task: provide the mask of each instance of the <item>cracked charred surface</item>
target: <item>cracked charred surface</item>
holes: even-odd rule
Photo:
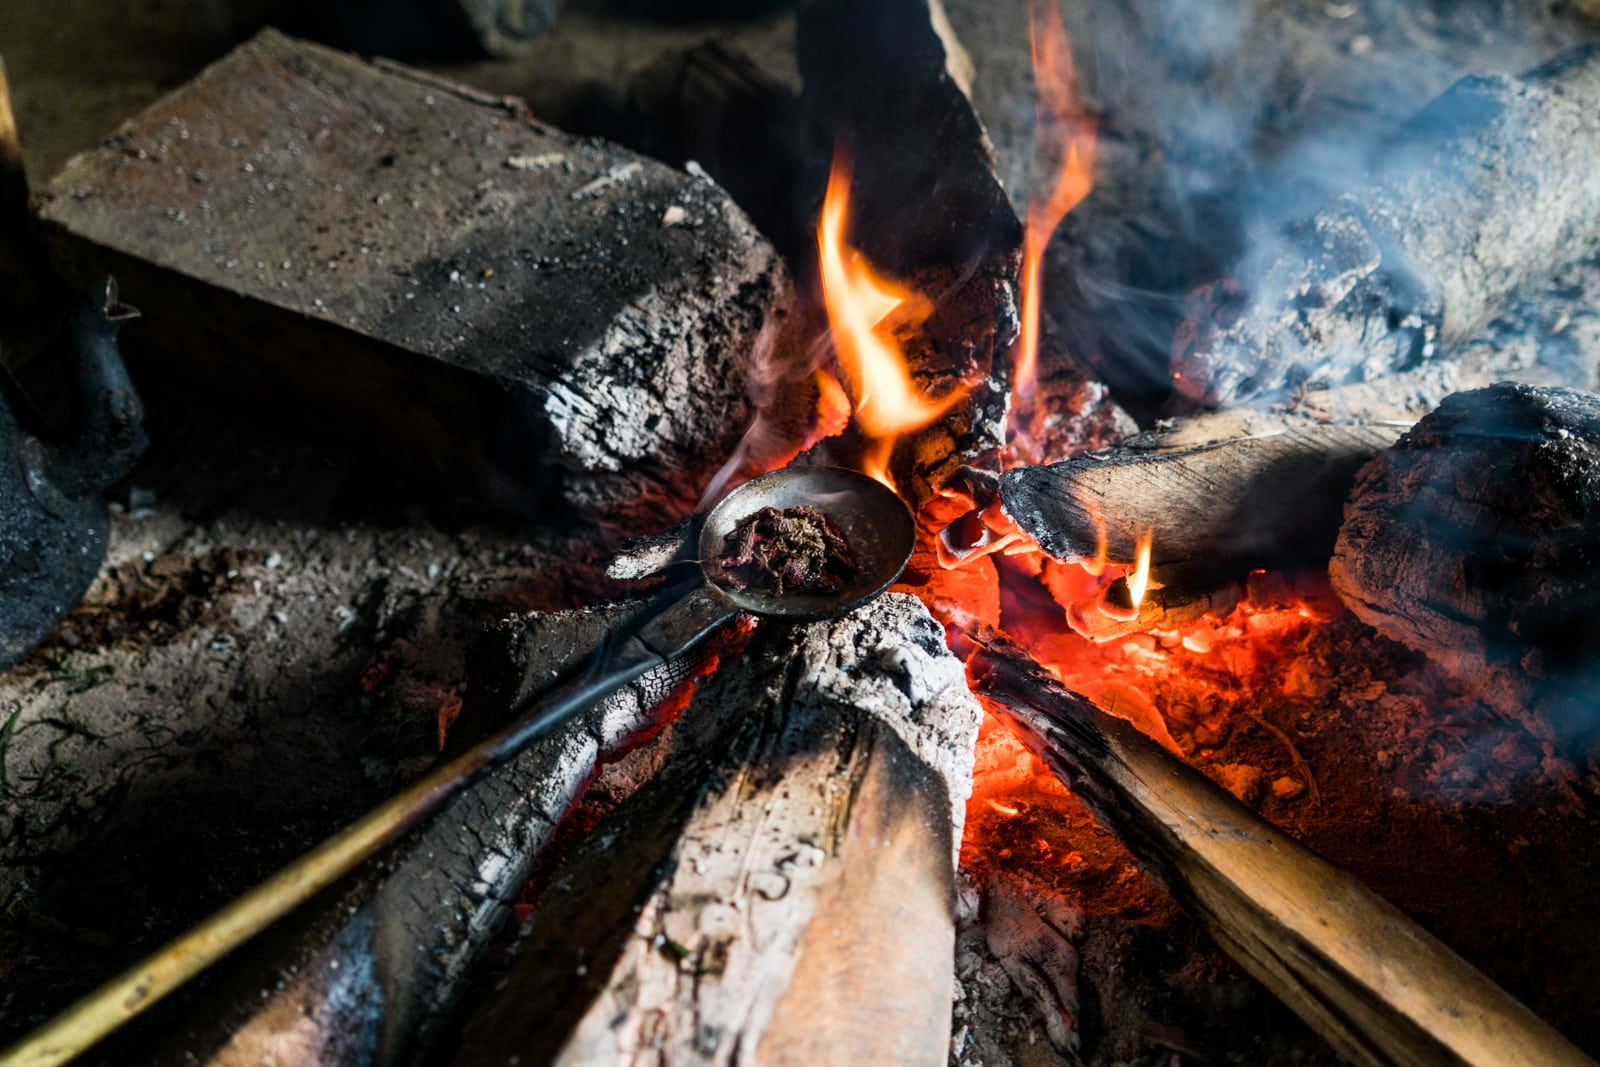
[[[162,328],[142,337],[147,368],[235,404],[257,407],[400,465],[416,475],[512,510],[535,514],[550,494],[588,515],[644,521],[689,506],[749,420],[743,381],[758,335],[785,315],[790,284],[775,252],[716,184],[601,142],[570,137],[532,120],[524,106],[391,64],[375,65],[268,30],[120,128],[108,144],[74,158],[44,191],[40,212],[64,258],[77,272],[116,262],[128,292]]]
[[[495,1001],[470,1023],[459,1062],[652,1062],[734,1064],[866,1062],[943,1064],[949,1034],[953,942],[952,871],[979,712],[939,628],[915,599],[890,593],[843,619],[793,628],[769,627],[702,686],[679,726],[681,749],[656,778],[599,825],[537,906],[516,968]]]
[[[1574,741],[1591,747],[1599,727],[1590,696],[1597,677],[1592,582],[1600,552],[1600,396],[1575,390],[1503,384],[1450,396],[1386,452],[1364,467],[1351,494],[1330,571],[1336,589],[1351,611],[1379,632],[1427,655],[1456,677],[1478,679],[1512,717],[1523,718],[1554,754],[1574,758]]]

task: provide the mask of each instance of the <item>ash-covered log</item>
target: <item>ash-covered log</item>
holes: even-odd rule
[[[1351,1061],[1376,1067],[1418,1064],[1589,1066],[1591,1059],[1426,931],[1352,877],[1277,830],[1215,783],[1133,727],[1066,689],[1048,671],[999,634],[986,633],[969,664],[974,690],[1077,795],[1094,816],[1160,877],[1237,961]]]
[[[695,735],[669,766],[597,828],[536,907],[516,968],[488,1006],[469,1024],[457,1063],[678,1063],[946,1063],[952,994],[953,866],[980,713],[938,626],[914,598],[890,593],[840,620],[790,628],[769,626],[699,689],[677,730]]]
[[[1387,425],[1331,425],[1269,414],[1221,413],[1176,421],[1171,426],[1132,437],[1119,446],[1046,466],[1013,468],[1000,477],[1000,495],[1006,512],[1019,528],[1056,559],[1094,558],[1103,551],[1114,561],[1134,561],[1140,537],[1151,535],[1155,564],[1226,558],[1257,566],[1326,555],[1338,530],[1344,496],[1361,466],[1398,437],[1402,427]]]
[[[74,158],[43,192],[40,215],[74,274],[115,272],[150,319],[133,346],[147,355],[142,368],[206,392],[212,402],[252,409],[387,460],[412,475],[526,514],[549,515],[549,492],[591,516],[643,520],[690,506],[749,420],[744,378],[753,350],[776,335],[790,291],[781,262],[729,198],[712,182],[603,143],[569,137],[536,122],[516,100],[490,97],[393,64],[372,65],[268,30],[120,128],[106,145]]]
[[[438,815],[227,966],[209,994],[177,1021],[156,1024],[164,1039],[147,1063],[248,1067],[263,1063],[396,1065],[414,1063],[424,1054],[470,982],[470,970],[499,932],[533,862],[600,767],[654,725],[658,706],[693,665],[654,672],[571,721],[451,802]],[[461,750],[494,725],[559,676],[580,669],[633,609],[609,608],[515,617],[500,624],[472,656],[473,682],[449,749]]]
[[[1600,604],[1595,578],[1600,562],[1600,395],[1573,390],[1502,384],[1452,395],[1361,472],[1349,500],[1330,570],[1335,589],[1353,612],[1382,633],[1427,654],[1451,672],[1522,692],[1530,682],[1563,710],[1546,726],[1565,742],[1590,736],[1600,724],[1591,696],[1600,678],[1600,648],[1592,621]]]
[[[895,452],[894,475],[921,506],[964,463],[997,453],[1004,443],[1008,380],[1006,354],[1018,335],[1017,293],[1022,228],[993,169],[991,148],[967,92],[972,70],[938,0],[887,0],[866,5],[848,0],[819,0],[802,10],[798,30],[799,61],[806,87],[801,103],[821,145],[839,145],[852,161],[850,240],[874,267],[932,301],[933,311],[907,347],[919,384],[932,396],[944,396],[957,387],[969,390],[965,400],[902,442]],[[822,173],[814,175],[814,202],[821,200]]]
[[[1600,49],[1588,46],[1570,51],[1519,78],[1495,75],[1464,79],[1423,110],[1379,149],[1368,183],[1327,203],[1248,255],[1229,278],[1195,291],[1173,344],[1178,388],[1192,399],[1223,407],[1281,395],[1306,382],[1331,384],[1372,379],[1437,358],[1481,326],[1515,293],[1537,283],[1563,265],[1587,257],[1600,243],[1600,186],[1591,180],[1600,162],[1600,131],[1592,120],[1600,103]]]

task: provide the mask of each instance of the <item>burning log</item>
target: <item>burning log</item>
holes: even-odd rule
[[[998,635],[986,635],[969,666],[975,690],[990,708],[1007,719],[1103,824],[1158,874],[1240,964],[1305,1019],[1344,1056],[1363,1064],[1588,1064],[1592,1062],[1547,1025],[1386,901],[1265,822],[1220,787],[1129,725],[1063,688],[1048,672]]]
[[[260,946],[250,948],[215,985],[218,989],[176,1025],[165,1025],[163,1045],[151,1063],[247,1065],[278,1060],[309,1064],[360,1062],[374,1066],[411,1062],[426,1049],[468,983],[468,972],[497,934],[535,859],[601,764],[653,723],[654,713],[682,672],[660,669],[581,715],[454,800],[432,820]],[[503,622],[487,647],[473,654],[473,685],[447,751],[460,751],[558,676],[578,670],[630,612],[613,608],[520,617]]]
[[[1005,441],[1006,353],[1018,334],[1017,288],[1022,234],[1020,224],[996,175],[986,135],[966,91],[972,70],[937,0],[893,0],[865,5],[844,0],[819,0],[801,12],[798,44],[806,113],[829,140],[841,144],[852,162],[850,240],[874,267],[931,301],[933,310],[910,344],[909,361],[930,394],[942,397],[964,388],[967,395],[947,413],[919,427],[896,449],[892,469],[897,483],[908,487],[916,510],[964,463],[997,453]]]
[[[591,515],[640,519],[690,504],[747,422],[746,367],[754,348],[774,343],[789,288],[778,257],[716,185],[613,147],[565,136],[534,121],[516,100],[494,98],[394,65],[375,66],[268,30],[122,127],[108,145],[74,158],[44,192],[40,213],[64,259],[80,274],[112,265],[156,327],[145,334],[150,366],[235,405],[254,403],[280,420],[286,415],[447,487],[527,514],[546,510],[546,490]]]
[[[1178,421],[1169,428],[1135,436],[1118,446],[1047,466],[1014,468],[1000,476],[1000,496],[1008,516],[1046,552],[1059,560],[1105,556],[1118,561],[1133,561],[1139,539],[1151,534],[1156,565],[1227,557],[1255,567],[1288,559],[1325,557],[1338,529],[1343,498],[1361,465],[1396,439],[1401,428],[1387,425],[1329,425],[1265,414],[1224,413]]]
[[[1174,366],[1185,394],[1221,407],[1284,393],[1304,382],[1336,384],[1375,378],[1436,358],[1489,319],[1508,297],[1600,246],[1600,189],[1589,180],[1600,154],[1600,137],[1591,118],[1600,103],[1600,49],[1587,47],[1571,51],[1519,78],[1488,76],[1463,79],[1404,126],[1381,152],[1368,184],[1285,228],[1280,240],[1234,278],[1196,290],[1174,342]]]
[[[1426,653],[1455,674],[1511,681],[1510,689],[1549,685],[1558,704],[1569,709],[1555,729],[1565,737],[1590,735],[1598,724],[1590,696],[1600,674],[1591,621],[1597,607],[1593,584],[1600,543],[1600,397],[1574,390],[1503,384],[1450,396],[1397,443],[1363,468],[1350,497],[1330,571],[1335,588],[1352,611],[1383,634]]]
[[[667,1062],[945,1063],[949,1035],[953,944],[953,855],[968,785],[979,714],[938,626],[911,597],[890,594],[837,621],[762,631],[742,657],[725,663],[698,691],[678,730],[696,732],[691,749],[598,827],[536,909],[517,965],[493,1003],[469,1024],[458,1062],[597,1063],[656,1057]]]

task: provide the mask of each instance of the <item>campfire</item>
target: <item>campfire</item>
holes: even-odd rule
[[[1209,9],[817,0],[695,43],[612,11],[484,22],[479,4],[451,25],[500,59],[422,69],[263,29],[28,191],[0,91],[0,197],[16,231],[1,265],[77,316],[7,333],[6,403],[17,406],[18,534],[0,535],[0,565],[68,521],[101,568],[47,599],[0,575],[18,613],[0,629],[0,812],[17,833],[0,946],[2,1064],[92,1063],[1584,1063],[1600,1046],[1592,991],[1598,652],[1589,637],[1600,477],[1599,45],[1576,10],[1445,14],[1424,3]],[[506,95],[504,80],[617,29],[671,46],[617,84]],[[129,481],[102,494],[141,422],[154,444]],[[97,919],[96,886],[127,894],[139,915]],[[234,831],[215,817],[268,793]],[[1472,42],[1489,19],[1502,52]]]

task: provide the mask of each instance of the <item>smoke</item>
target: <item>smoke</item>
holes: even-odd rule
[[[1466,75],[1525,72],[1583,38],[1578,27],[1543,4],[1508,5],[1491,0],[1335,0],[1242,4],[1224,0],[1136,0],[1124,5],[1061,4],[1076,56],[1081,89],[1102,127],[1095,191],[1066,221],[1047,262],[1046,327],[1067,340],[1072,357],[1088,365],[1137,414],[1148,420],[1170,403],[1174,341],[1181,327],[1205,335],[1217,311],[1258,304],[1267,320],[1285,313],[1302,279],[1284,277],[1283,262],[1308,258],[1305,235],[1294,228],[1342,193],[1363,189],[1371,172],[1396,165],[1397,133],[1427,103]],[[1048,176],[1034,166],[1033,97],[1026,38],[1028,0],[949,0],[950,20],[976,63],[975,100],[997,148],[999,172],[1019,210]],[[1229,403],[1257,401],[1318,378],[1315,350],[1255,355],[1246,352],[1226,383]],[[1392,340],[1390,363],[1414,361],[1438,352],[1424,305]],[[1427,301],[1385,275],[1373,281],[1405,315]],[[1366,262],[1347,263],[1335,257],[1316,266],[1332,278],[1310,279],[1329,294]],[[1194,294],[1226,279],[1233,291],[1225,308],[1211,308]],[[1369,354],[1345,353],[1353,381],[1382,369]],[[1211,337],[1207,344],[1227,348],[1252,338]]]

